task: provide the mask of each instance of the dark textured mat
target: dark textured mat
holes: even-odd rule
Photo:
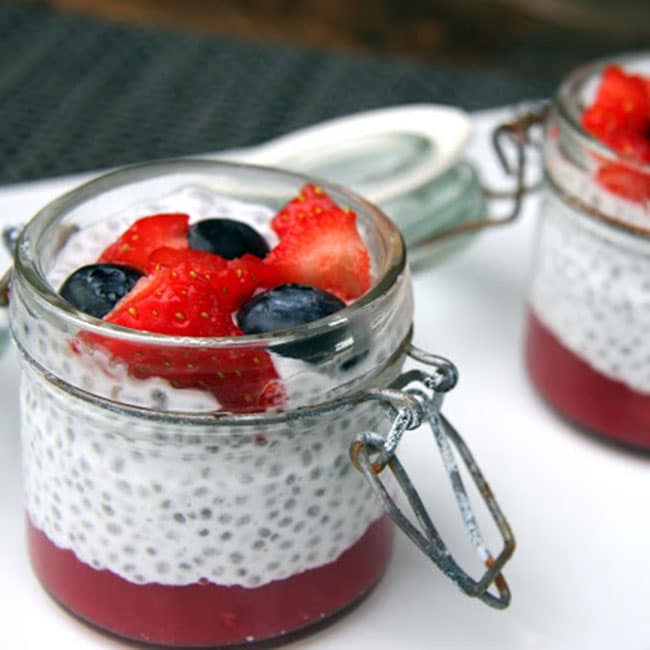
[[[354,57],[149,29],[139,29],[55,14],[45,9],[0,3],[0,183],[9,183],[169,156],[183,155],[250,145],[324,119],[361,110],[410,102],[444,102],[473,110],[547,95],[555,84],[546,79],[523,78],[503,71],[438,69],[400,61]]]

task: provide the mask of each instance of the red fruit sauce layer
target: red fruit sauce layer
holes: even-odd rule
[[[650,449],[650,396],[634,391],[621,382],[610,379],[596,370],[565,346],[542,324],[533,311],[529,309],[525,349],[528,371],[533,382],[543,397],[562,414],[571,420],[593,432],[615,441],[638,448]]]
[[[392,547],[393,531],[392,522],[385,516],[370,525],[362,537],[336,560],[325,565],[255,588],[236,586],[219,586],[211,583],[174,586],[156,584],[136,585],[107,570],[96,570],[78,560],[72,551],[59,548],[28,520],[27,529],[30,557],[36,575],[51,595],[72,612],[94,625],[121,636],[147,643],[172,646],[199,647],[248,643],[252,636],[257,642],[302,629],[336,613],[360,598],[379,580],[387,564]]]

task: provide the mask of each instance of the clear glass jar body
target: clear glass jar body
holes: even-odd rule
[[[650,352],[648,348],[650,317],[650,168],[637,161],[621,156],[586,133],[580,126],[580,115],[590,101],[604,66],[614,62],[629,70],[650,74],[650,57],[645,55],[594,64],[577,70],[560,86],[547,121],[544,151],[546,185],[543,193],[530,290],[526,350],[526,358],[531,380],[548,403],[581,427],[612,440],[639,448],[650,448]]]
[[[21,388],[23,457],[30,556],[36,574],[50,594],[73,613],[99,627],[128,638],[166,646],[221,646],[262,641],[296,632],[340,612],[361,598],[382,575],[390,555],[392,528],[362,475],[353,468],[347,450],[360,430],[385,432],[390,424],[378,403],[349,398],[375,386],[386,387],[400,372],[411,333],[412,297],[400,234],[379,211],[338,187],[325,187],[334,199],[358,212],[359,228],[371,254],[375,282],[367,294],[332,317],[271,336],[245,336],[234,339],[186,339],[126,330],[78,313],[56,295],[57,279],[69,260],[81,266],[84,247],[117,215],[131,214],[133,204],[147,205],[180,186],[183,199],[202,185],[231,200],[276,208],[297,193],[306,178],[269,170],[217,163],[182,161],[129,169],[106,176],[54,202],[28,223],[19,242],[11,295],[11,331],[22,356]],[[200,389],[175,387],[165,380],[132,372],[104,352],[118,341],[150,359],[186,358],[188,372],[204,372],[203,364],[228,360],[225,380],[244,391],[248,365],[267,358],[275,364],[284,396],[281,407],[237,413],[220,410]],[[322,353],[308,363],[282,355],[288,343],[318,346]]]

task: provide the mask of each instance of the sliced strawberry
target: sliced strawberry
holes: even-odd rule
[[[165,246],[153,251],[149,256],[147,270],[149,272],[155,272],[165,268],[172,268],[181,265],[185,266],[189,273],[201,276],[208,280],[213,276],[227,267],[227,260],[219,256],[212,253],[186,248],[173,248]]]
[[[627,118],[627,131],[642,131],[647,126],[649,114],[648,109],[648,99],[644,79],[637,75],[627,73],[618,66],[609,66],[604,72],[596,100],[596,103],[612,111],[619,112]]]
[[[231,348],[226,350],[211,351],[202,362],[202,369],[207,368],[209,372],[198,379],[197,386],[211,391],[217,398],[224,409],[239,412],[254,412],[277,406],[281,406],[284,400],[284,389],[268,353],[261,349],[248,348],[244,349]],[[242,335],[241,330],[236,329],[232,335]]]
[[[582,121],[584,128],[601,139],[608,144],[611,137],[622,132],[642,134],[647,136],[646,130],[649,124],[650,112],[650,104],[646,90],[646,80],[637,75],[627,73],[618,66],[609,66],[604,70],[594,103],[584,112]]]
[[[582,120],[582,125],[585,130],[595,136],[605,144],[610,145],[611,138],[617,134],[627,130],[627,123],[626,116],[622,111],[612,110],[598,103],[595,103],[583,113]]]
[[[85,337],[85,342],[104,347],[113,357],[127,363],[131,376],[141,379],[160,377],[167,380],[176,388],[196,388],[211,391],[224,409],[234,411],[257,411],[283,403],[283,391],[271,359],[264,350],[252,349],[192,348],[168,346],[153,346],[104,337]],[[234,325],[230,310],[225,310],[221,298],[209,280],[197,274],[185,262],[175,267],[163,268],[141,279],[104,319],[109,322],[133,329],[170,335],[200,337],[239,336],[243,333]]]
[[[637,202],[644,202],[650,200],[650,176],[641,172],[633,170],[629,167],[622,164],[609,163],[603,165],[598,171],[596,175],[596,181],[603,187],[615,194],[629,200]]]
[[[609,143],[612,148],[624,155],[641,162],[650,163],[650,138],[642,134],[622,132],[611,136]]]
[[[187,235],[189,215],[180,213],[172,214],[157,214],[141,218],[135,222],[112,244],[107,247],[99,257],[98,262],[103,263],[116,263],[128,265],[146,272],[149,264],[149,257],[152,252],[161,247],[180,248],[188,248]]]
[[[92,341],[97,345],[107,348],[113,357],[127,363],[130,376],[140,379],[159,377],[168,381],[174,388],[181,389],[193,388],[207,391],[213,394],[218,401],[222,410],[237,412],[257,412],[282,405],[284,400],[284,390],[269,354],[263,349],[248,348],[241,350],[234,348],[200,348],[149,346],[103,339]],[[234,328],[228,335],[234,337],[242,333]]]
[[[310,285],[332,293],[344,300],[356,299],[370,287],[370,259],[365,245],[356,228],[356,215],[352,212],[335,208],[319,214],[318,219],[308,220],[301,226],[295,226],[285,234],[278,244],[263,261],[269,268],[273,278],[280,283],[296,283]]]
[[[618,66],[610,66],[605,69],[593,104],[583,113],[582,124],[585,129],[605,144],[626,157],[646,164],[650,162],[650,79],[637,75],[628,73]],[[647,201],[650,196],[650,179],[648,175],[635,169],[633,163],[621,159],[621,163],[603,160],[595,176],[597,183],[611,192],[632,201]]]
[[[259,257],[251,254],[246,254],[239,258],[227,260],[215,254],[191,249],[175,249],[164,247],[154,251],[149,258],[149,272],[155,272],[164,268],[180,268],[192,277],[200,277],[208,280],[214,291],[222,310],[229,313],[236,310],[249,299],[258,287],[267,288],[273,281],[267,268]]]
[[[257,287],[266,287],[269,282],[269,272],[261,259],[255,255],[245,254],[241,258],[229,260],[225,269],[212,278],[211,282],[216,291],[218,291],[225,308],[232,312],[236,310],[243,304],[250,299]]]
[[[191,269],[181,265],[173,268],[164,268],[139,280],[129,294],[125,296],[105,318],[107,321],[133,329],[180,336],[220,336],[228,333],[227,324],[232,322],[229,312],[224,311],[209,282],[205,279],[193,273]]]
[[[272,220],[271,225],[276,234],[281,238],[297,224],[303,224],[307,220],[318,217],[323,211],[327,211],[338,207],[336,203],[328,196],[322,188],[312,183],[308,183],[302,187],[300,193],[282,208],[278,212]]]
[[[640,75],[627,72],[619,66],[609,66],[604,72],[598,98],[601,103],[621,108],[627,114],[631,121],[630,128],[632,130],[644,126],[648,118],[648,99],[646,91],[646,79]]]

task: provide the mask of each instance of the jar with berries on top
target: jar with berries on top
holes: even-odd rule
[[[531,380],[545,400],[566,418],[594,434],[637,448],[650,449],[650,246],[650,54],[640,54],[589,64],[574,71],[559,87],[546,118],[543,150],[546,182],[542,197],[541,218],[535,243],[527,322],[526,359]]]
[[[413,300],[404,243],[398,229],[374,206],[341,187],[280,170],[227,163],[179,160],[126,168],[91,181],[49,204],[26,225],[18,238],[9,294],[11,334],[21,355],[21,426],[29,553],[35,573],[50,594],[78,617],[119,636],[164,646],[203,647],[238,645],[283,638],[333,618],[360,600],[382,576],[391,555],[394,522],[461,590],[496,608],[506,607],[511,596],[501,570],[515,548],[511,530],[467,446],[440,411],[444,395],[456,385],[457,373],[453,363],[412,346]],[[466,529],[479,557],[477,578],[460,567],[438,532],[397,456],[401,436],[420,425],[428,426],[452,482]],[[498,553],[491,553],[481,534],[459,473],[464,462],[504,542]],[[394,501],[402,490],[412,511],[407,514]],[[403,370],[408,357],[415,367]]]

